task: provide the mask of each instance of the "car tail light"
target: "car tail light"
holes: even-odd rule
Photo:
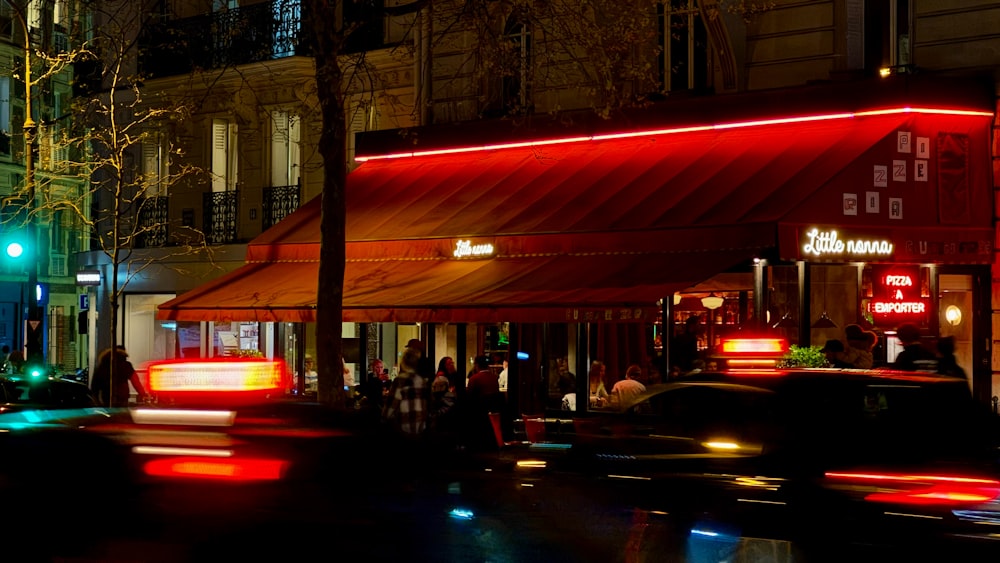
[[[186,456],[182,457],[161,458],[145,462],[143,466],[144,472],[149,476],[236,481],[269,481],[281,479],[287,469],[289,463],[283,460],[254,458],[208,458],[200,456]]]
[[[842,484],[853,486],[866,493],[864,500],[873,502],[928,506],[933,505],[948,506],[978,504],[992,501],[1000,497],[1000,480],[967,476],[947,475],[910,474],[827,472],[826,478]]]

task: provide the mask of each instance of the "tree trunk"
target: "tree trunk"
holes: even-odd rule
[[[342,30],[337,26],[336,2],[328,0],[305,0],[307,18],[312,22],[313,55],[316,67],[316,83],[322,118],[322,129],[318,146],[325,168],[321,211],[321,244],[316,319],[318,386],[318,400],[336,409],[345,408],[347,395],[344,391],[342,335],[343,289],[344,284],[346,235],[345,230],[346,207],[345,188],[347,175],[345,110],[342,89],[342,71],[338,58],[343,38]]]

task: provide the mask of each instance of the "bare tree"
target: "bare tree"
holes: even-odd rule
[[[110,264],[109,295],[110,316],[98,327],[108,331],[112,347],[118,342],[118,316],[122,295],[129,282],[155,264],[167,262],[178,256],[198,253],[210,261],[213,256],[202,232],[192,227],[172,223],[158,209],[173,186],[200,176],[200,169],[182,163],[178,146],[171,140],[171,130],[188,116],[188,108],[165,99],[144,97],[137,68],[135,41],[143,13],[139,6],[126,0],[87,3],[90,16],[100,24],[84,42],[82,32],[63,50],[26,49],[28,60],[25,72],[29,92],[74,62],[77,70],[89,69],[89,76],[76,76],[79,96],[74,98],[71,124],[65,125],[61,119],[47,120],[37,130],[42,147],[38,167],[45,174],[34,175],[30,148],[26,153],[27,166],[25,202],[29,226],[36,220],[54,221],[72,217],[72,222],[90,234],[92,248],[100,251]],[[153,148],[154,159],[143,159],[143,150]],[[153,252],[146,247],[164,247]]]

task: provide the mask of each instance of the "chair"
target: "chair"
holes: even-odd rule
[[[522,415],[527,441],[532,443],[545,442],[546,440],[545,420],[544,415]]]
[[[500,413],[489,413],[489,417],[495,436],[498,448],[503,449],[506,444],[503,438],[501,423]]]

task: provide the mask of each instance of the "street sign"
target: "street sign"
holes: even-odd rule
[[[79,310],[84,311],[89,309],[89,294],[79,294]]]

